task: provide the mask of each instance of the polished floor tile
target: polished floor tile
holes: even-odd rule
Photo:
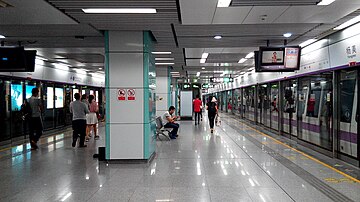
[[[332,201],[314,186],[295,173],[281,161],[277,160],[273,157],[274,153],[283,157],[322,181],[334,189],[347,196],[354,201],[360,201],[359,184],[346,181],[345,177],[297,153],[250,129],[246,126],[224,115],[221,127],[217,127],[214,134],[210,133],[206,119],[196,127],[193,122],[187,121],[180,122],[181,127],[179,139],[170,141],[157,141],[156,154],[152,162],[148,164],[108,164],[104,162],[99,162],[91,156],[97,152],[97,147],[105,145],[104,126],[99,127],[100,140],[90,140],[87,148],[71,148],[71,133],[67,132],[44,138],[38,151],[28,151],[28,145],[22,145],[0,153],[0,201],[89,201],[93,202],[104,201],[152,201],[156,202],[175,201],[218,201],[222,202],[241,201],[259,201],[263,202],[274,201]],[[235,128],[230,124],[237,124]]]

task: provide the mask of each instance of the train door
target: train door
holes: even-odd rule
[[[235,89],[233,93],[233,114],[238,115],[240,115],[242,105],[241,107],[241,89]]]
[[[279,104],[278,100],[279,94],[279,87],[278,83],[271,83],[270,86],[271,86],[270,91],[270,99],[271,103],[270,112],[270,127],[275,130],[279,130],[279,121],[278,123],[279,117]]]
[[[40,90],[39,93],[39,98],[41,95],[41,91],[38,86],[37,82],[33,81],[25,81],[25,99],[29,99],[32,95],[32,91],[34,88],[38,88]],[[29,127],[28,120],[23,120],[23,128],[25,135],[28,135],[29,133]]]
[[[234,91],[231,90],[227,91],[227,97],[226,108],[228,113],[231,113],[232,111],[233,96],[233,92]]]
[[[10,81],[2,79],[0,79],[0,129],[1,127],[0,134],[0,142],[6,144],[11,142],[11,116],[10,118],[11,112],[11,106],[10,101],[11,103],[11,98]]]
[[[255,121],[255,107],[256,103],[255,96],[255,86],[253,86],[245,88],[245,94],[244,98],[243,103],[245,106],[245,118],[246,118],[251,121]]]
[[[328,150],[332,150],[333,141],[332,128],[333,130],[332,122],[333,88],[332,90],[333,80],[333,73],[329,72],[302,78],[299,79],[298,108],[297,115],[299,127],[298,128],[299,135],[298,137],[303,140],[319,146]]]
[[[296,105],[297,103],[297,81],[295,78],[294,80],[290,80],[282,82],[282,104],[281,108],[282,118],[281,124],[282,122],[282,132],[291,136],[297,136],[297,119],[296,115],[297,109]]]
[[[257,109],[258,107],[257,114],[259,115],[257,115],[259,123],[265,125],[265,124],[267,117],[267,112],[269,108],[268,103],[268,98],[267,89],[268,85],[267,84],[263,84],[258,87],[258,102]]]
[[[359,71],[356,69],[352,69],[348,70],[340,70],[340,80],[338,90],[339,90],[338,99],[338,114],[337,118],[338,122],[337,141],[337,149],[339,153],[348,156],[353,159],[357,159],[359,164],[359,151],[358,147],[359,141],[359,101],[358,103],[359,95]]]

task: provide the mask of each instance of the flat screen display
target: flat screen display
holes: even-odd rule
[[[53,109],[54,107],[54,94],[53,90],[54,91],[53,87],[47,87],[47,109]]]
[[[55,88],[55,108],[63,108],[64,106],[64,89],[62,88]]]
[[[34,85],[26,85],[25,89],[25,93],[26,97],[25,98],[27,99],[31,97],[32,95],[32,89],[37,87]]]
[[[23,103],[23,91],[22,84],[11,84],[11,107],[12,111],[20,111],[22,103]]]
[[[0,72],[34,72],[35,68],[35,66],[36,50],[27,50],[25,51],[23,47],[0,47]]]
[[[294,47],[260,47],[260,49],[257,56],[256,52],[255,55],[255,66],[256,72],[288,72],[298,70],[300,65],[300,56],[301,48],[297,46],[292,46]]]

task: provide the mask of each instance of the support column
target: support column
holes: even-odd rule
[[[156,92],[157,97],[156,108],[156,116],[162,116],[168,109],[171,104],[171,92],[170,88],[171,84],[170,69],[169,67],[157,67],[156,70],[156,87],[157,85]]]
[[[142,31],[105,31],[106,79],[106,160],[148,160],[155,152],[156,140],[155,111],[156,113],[155,98],[156,79],[155,66],[155,61],[151,53],[154,40],[150,32]]]

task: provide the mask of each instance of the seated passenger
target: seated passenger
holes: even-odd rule
[[[177,133],[179,128],[179,124],[174,122],[176,121],[178,117],[174,115],[175,109],[175,107],[174,106],[170,106],[168,111],[163,115],[164,127],[165,128],[172,128],[172,131],[170,133],[170,138],[172,139],[176,139],[176,137],[178,137]]]

